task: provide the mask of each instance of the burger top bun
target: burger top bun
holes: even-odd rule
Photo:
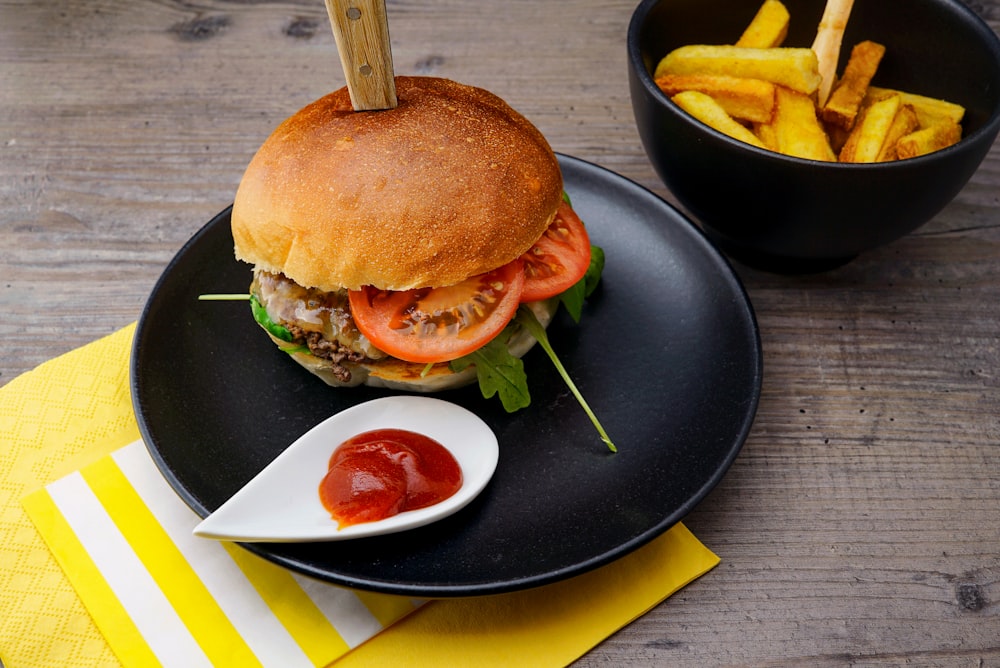
[[[346,87],[313,102],[282,123],[264,143],[247,168],[236,195],[231,219],[237,257],[269,272],[281,273],[303,286],[330,291],[367,285],[394,290],[447,286],[508,263],[528,250],[552,221],[562,193],[562,177],[556,157],[538,129],[493,93],[444,79],[425,77],[396,77],[398,108],[380,111],[354,111]]]

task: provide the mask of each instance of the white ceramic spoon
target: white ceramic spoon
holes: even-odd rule
[[[417,396],[393,396],[356,405],[325,420],[300,437],[230,499],[194,528],[194,534],[206,538],[243,542],[305,542],[341,540],[390,533],[425,525],[454,513],[465,506],[485,488],[496,468],[499,454],[497,437],[482,420],[468,410],[442,400]],[[383,520],[352,525],[340,529],[320,501],[319,486],[328,469],[329,460],[335,448],[353,435],[383,428],[406,429],[435,439],[452,453],[462,470],[463,484],[454,495],[435,505],[401,513]]]

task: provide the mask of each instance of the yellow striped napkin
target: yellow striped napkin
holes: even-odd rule
[[[0,656],[7,668],[46,666],[318,666],[336,662],[336,666],[567,665],[619,628],[718,564],[718,559],[680,524],[648,545],[604,568],[546,587],[496,596],[425,602],[334,587],[290,573],[233,545],[193,538],[190,530],[198,520],[158,473],[140,440],[129,398],[127,368],[132,326],[45,364],[0,388],[0,604]]]
[[[324,666],[416,608],[422,602],[399,596],[372,594],[329,586],[288,572],[232,544],[197,538],[191,532],[200,519],[168,487],[141,441],[136,441],[104,458],[33,493],[22,503],[119,657],[129,665],[202,666]]]

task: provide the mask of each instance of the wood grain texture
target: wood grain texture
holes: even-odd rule
[[[726,478],[687,519],[688,527],[723,558],[720,566],[595,648],[578,665],[919,666],[1000,666],[1000,147],[995,146],[969,184],[943,212],[915,233],[833,272],[805,277],[775,276],[736,265],[756,309],[763,341],[765,378],[759,412],[749,439]],[[345,82],[324,5],[312,0],[64,0],[0,0],[0,312],[0,384],[53,357],[135,321],[156,279],[181,245],[232,199],[243,169],[258,145],[282,118]],[[626,81],[625,30],[635,0],[482,3],[471,0],[390,1],[387,5],[396,73],[444,76],[493,90],[536,123],[557,150],[603,165],[674,201],[649,166],[634,128]],[[971,6],[996,29],[1000,28],[1000,0],[980,0]]]
[[[353,108],[357,110],[378,110],[395,108],[398,103],[395,87],[390,38],[384,0],[326,0],[325,4],[340,57]]]

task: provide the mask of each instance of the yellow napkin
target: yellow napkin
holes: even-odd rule
[[[198,557],[171,543],[178,528],[165,521],[161,503],[181,505],[166,513],[181,524],[197,519],[174,495],[144,489],[165,485],[151,470],[138,434],[128,391],[128,357],[134,327],[129,327],[44,364],[0,388],[0,481],[0,605],[0,656],[8,668],[36,666],[146,666],[153,655],[147,636],[123,602],[131,592],[116,591],[94,566],[106,551],[118,555],[108,544],[87,545],[67,518],[82,510],[65,499],[87,498],[89,488],[92,510],[129,511],[111,523],[134,540],[125,542],[150,569],[145,582],[163,610],[174,613],[201,652],[230,652],[233,661],[243,652],[265,656],[291,639],[314,666],[340,658],[335,665],[493,665],[564,666],[719,562],[682,524],[638,551],[599,570],[543,588],[496,596],[426,602],[346,590],[294,576],[236,547],[213,543],[212,563],[235,563],[237,578],[264,620],[237,620],[242,605],[222,600],[215,576],[202,578]],[[349,629],[336,628],[329,617],[353,606],[356,612]],[[176,567],[182,570],[170,587],[157,587],[156,578]],[[193,605],[199,610],[196,624],[182,610]],[[247,638],[248,628],[272,628]],[[130,605],[145,598],[132,594]]]

